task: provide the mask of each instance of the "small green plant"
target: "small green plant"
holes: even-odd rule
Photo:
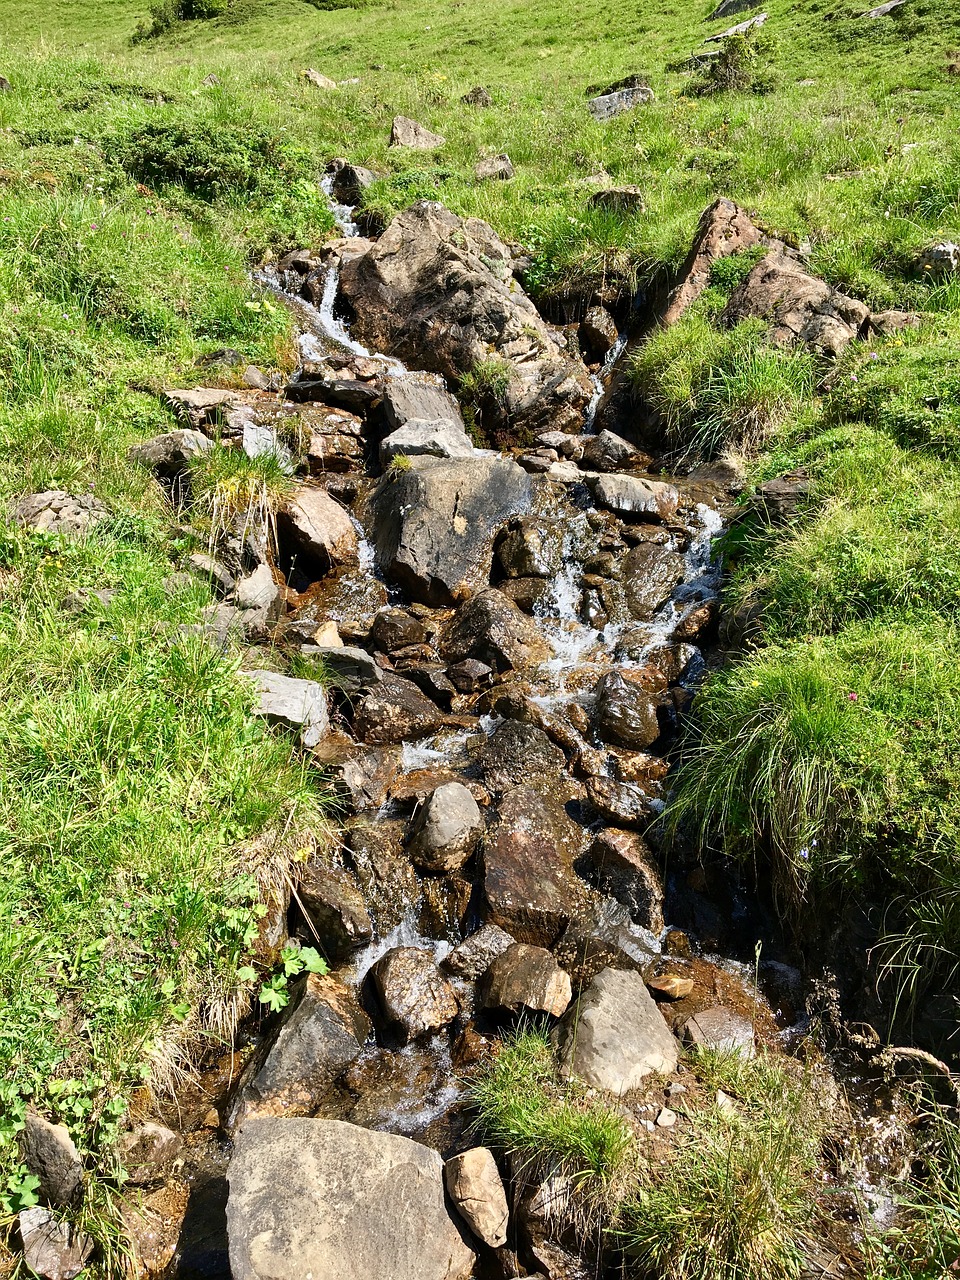
[[[476,363],[462,378],[460,384],[460,393],[463,399],[481,407],[483,402],[491,400],[502,406],[505,402],[514,373],[513,367],[509,361],[500,357],[493,356]]]
[[[388,467],[387,471],[387,475],[394,478],[413,470],[413,463],[411,457],[402,453],[398,453],[393,456]]]
[[[749,91],[759,95],[769,93],[776,87],[777,79],[773,63],[774,43],[763,27],[754,27],[746,32],[729,36],[721,42],[717,55],[709,60],[688,91],[691,95],[705,97],[728,92]]]
[[[289,1002],[288,980],[306,972],[324,975],[329,971],[326,962],[314,948],[288,943],[282,950],[280,956],[281,970],[267,979],[260,988],[258,1000],[272,1012],[280,1012]],[[250,966],[244,966],[238,972],[238,978],[242,981],[254,981],[257,972]]]
[[[218,444],[194,460],[190,472],[190,500],[194,512],[205,520],[210,530],[211,545],[225,532],[234,530],[274,533],[275,511],[292,495],[294,485],[287,460],[273,451],[250,458],[240,449]]]

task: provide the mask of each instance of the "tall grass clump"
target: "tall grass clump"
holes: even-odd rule
[[[684,457],[713,458],[729,447],[753,453],[778,425],[802,412],[814,389],[813,361],[807,353],[776,348],[767,343],[763,322],[745,322],[728,331],[716,328],[702,312],[690,312],[671,328],[657,330],[631,357],[628,374],[634,394],[649,412],[669,445]]]
[[[190,504],[194,513],[209,530],[212,544],[226,532],[238,532],[242,538],[249,533],[275,535],[275,513],[295,490],[289,462],[277,452],[270,451],[250,457],[241,449],[218,443],[192,460],[189,475]]]
[[[808,1078],[794,1061],[762,1055],[755,1059],[713,1051],[700,1053],[694,1065],[708,1091],[723,1089],[728,1103],[715,1103],[698,1114],[696,1125],[685,1128],[667,1163],[645,1169],[635,1194],[624,1206],[620,1237],[627,1256],[639,1264],[642,1273],[674,1280],[794,1280],[803,1273],[805,1237],[816,1233],[817,1209],[813,1186],[825,1125]]]

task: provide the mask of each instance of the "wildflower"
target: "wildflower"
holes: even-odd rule
[[[858,382],[858,378],[856,374],[851,373],[850,376],[850,380],[855,383]]]
[[[799,856],[805,860],[809,860],[809,847],[805,847],[799,850]]]
[[[852,702],[858,701],[858,694],[855,692],[850,692],[848,695],[848,700]]]
[[[759,687],[760,683],[760,681],[758,680],[754,680],[750,682],[750,687]]]
[[[873,351],[874,352],[870,352],[870,357],[871,361],[879,361],[879,356],[877,352]]]
[[[92,223],[90,229],[94,231],[98,229],[98,224],[96,223]]]

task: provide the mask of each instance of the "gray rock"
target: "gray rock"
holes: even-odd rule
[[[173,389],[166,391],[165,398],[175,413],[191,427],[198,429],[217,423],[224,409],[241,403],[241,395],[236,391],[217,388],[196,388],[194,389]]]
[[[886,16],[894,10],[904,4],[906,0],[886,0],[886,2],[860,15],[861,19],[874,19]]]
[[[566,1015],[558,1034],[562,1074],[575,1076],[590,1086],[618,1096],[640,1086],[650,1073],[669,1074],[677,1069],[679,1047],[639,974],[610,968],[600,973]]]
[[[358,559],[358,536],[347,511],[322,489],[310,486],[302,486],[294,497],[277,512],[277,530],[281,541],[287,542],[297,555],[309,565],[315,564],[324,571],[343,565],[356,564]]]
[[[329,733],[329,719],[326,694],[323,688],[315,682],[297,679],[266,670],[248,670],[239,673],[254,684],[259,694],[259,701],[253,712],[269,723],[300,731],[303,745],[309,749],[315,746]]]
[[[519,1014],[523,1012],[543,1012],[559,1017],[564,1013],[570,1003],[572,992],[570,977],[557,963],[552,954],[544,948],[521,943],[514,943],[494,959],[481,978],[480,989],[482,1007],[486,1010]]]
[[[460,782],[450,782],[437,787],[417,809],[411,828],[409,848],[412,859],[422,869],[433,872],[455,870],[462,866],[473,852],[483,824],[479,807],[469,789]]]
[[[18,1224],[23,1247],[23,1259],[30,1272],[44,1280],[73,1280],[83,1270],[93,1251],[94,1243],[90,1237],[76,1231],[70,1223],[58,1220],[48,1209],[37,1207],[20,1211],[18,1218]]]
[[[128,1183],[137,1186],[147,1185],[163,1180],[180,1154],[182,1143],[179,1135],[165,1126],[152,1122],[144,1122],[123,1136],[119,1144],[119,1152]]]
[[[7,77],[0,75],[0,92],[6,93],[8,92],[12,92],[13,86]]]
[[[332,191],[336,200],[345,205],[354,206],[360,203],[364,192],[376,181],[376,176],[372,171],[344,160],[334,160],[330,168],[333,173]]]
[[[384,414],[392,430],[396,430],[412,420],[436,421],[434,420],[454,421],[461,429],[465,429],[458,402],[438,381],[427,381],[409,376],[390,380],[384,385],[382,397]]]
[[[430,952],[415,947],[396,947],[386,953],[370,970],[371,980],[384,1014],[387,1026],[408,1042],[437,1030],[451,1022],[459,1013],[459,1004],[451,986],[443,976]]]
[[[607,474],[587,477],[587,485],[598,504],[622,516],[638,516],[652,520],[667,521],[676,513],[680,497],[678,491],[669,484],[621,474]]]
[[[440,647],[444,658],[454,663],[470,658],[486,663],[494,670],[523,669],[546,661],[551,655],[551,650],[536,626],[508,597],[494,588],[487,588],[461,605],[441,635]]]
[[[162,478],[170,479],[187,470],[194,459],[211,450],[215,443],[200,431],[192,429],[179,429],[150,439],[129,449],[127,457],[130,461],[147,468]]]
[[[426,645],[429,639],[429,633],[421,620],[408,610],[395,607],[387,607],[379,611],[375,616],[370,628],[370,641],[381,652],[391,654],[411,646]]]
[[[28,1110],[20,1137],[21,1158],[28,1171],[39,1179],[38,1193],[43,1201],[52,1206],[68,1206],[76,1203],[82,1191],[82,1162],[78,1151],[65,1126],[51,1123],[34,1112]]]
[[[410,681],[390,672],[384,672],[382,680],[374,686],[369,686],[354,704],[352,722],[355,735],[363,742],[373,744],[399,743],[423,737],[439,728],[443,719],[440,709]]]
[[[683,556],[667,547],[644,542],[630,549],[623,558],[622,577],[626,599],[631,616],[643,622],[651,619],[670,598],[674,590],[683,578],[685,567]]]
[[[232,1280],[393,1280],[468,1280],[476,1258],[449,1215],[444,1200],[443,1163],[437,1152],[402,1137],[329,1120],[257,1120],[243,1130],[228,1170],[227,1226]]]
[[[426,455],[447,458],[467,457],[473,454],[474,447],[468,435],[458,423],[449,419],[409,419],[405,424],[384,438],[380,445],[379,453],[381,466],[386,467],[398,454],[409,457]]]
[[[243,370],[242,379],[244,384],[247,388],[255,390],[271,390],[271,384],[270,379],[257,366],[249,365]]]
[[[269,565],[264,563],[258,566],[254,572],[237,582],[235,597],[238,608],[245,609],[268,610],[279,597],[280,589],[275,582]]]
[[[655,704],[648,691],[636,683],[627,679],[617,671],[610,671],[600,678],[596,686],[595,721],[597,732],[603,741],[630,749],[649,747],[661,734]]]
[[[366,651],[355,646],[332,646],[312,644],[305,644],[300,647],[302,657],[319,660],[331,675],[331,683],[338,689],[351,694],[380,685],[384,678],[384,671]]]
[[[707,21],[712,21],[759,7],[762,0],[722,0],[708,16]]]
[[[682,1028],[683,1037],[691,1044],[725,1052],[738,1052],[751,1059],[755,1054],[754,1028],[749,1019],[718,1005],[708,1008],[687,1019]]]
[[[563,530],[560,522],[531,517],[526,517],[512,522],[496,541],[496,556],[508,578],[542,577],[551,578],[560,570],[563,554]]]
[[[257,1116],[300,1116],[315,1110],[337,1077],[358,1057],[372,1025],[347,987],[330,977],[309,974],[296,985],[272,1037],[259,1049],[242,1073],[224,1125],[232,1135]]]
[[[943,278],[955,275],[960,271],[960,245],[952,241],[946,240],[934,243],[926,248],[920,258],[920,270],[936,278]]]
[[[444,1168],[445,1183],[451,1199],[459,1212],[478,1239],[491,1248],[499,1248],[506,1242],[509,1211],[504,1186],[494,1158],[490,1150],[484,1147],[475,1147],[459,1154],[446,1161]]]
[[[508,155],[503,153],[483,159],[475,167],[475,178],[480,181],[489,180],[511,180],[515,175],[514,167]]]
[[[405,116],[399,115],[393,118],[389,147],[403,147],[422,151],[433,150],[445,145],[446,140],[443,136],[433,133],[417,122]]]
[[[356,314],[353,334],[370,347],[447,378],[454,386],[472,369],[494,365],[504,373],[499,393],[483,397],[484,428],[498,436],[527,428],[531,433],[547,428],[579,427],[592,390],[583,362],[571,357],[514,279],[514,253],[487,224],[475,218],[461,219],[434,202],[422,201],[397,216],[370,250],[343,266],[341,292]]]
[[[309,862],[304,868],[296,893],[297,900],[312,926],[326,956],[332,960],[340,962],[373,938],[373,926],[358,885],[354,878],[342,869],[327,868]]]
[[[721,317],[723,323],[732,327],[748,319],[761,319],[768,323],[770,340],[779,345],[804,344],[819,354],[835,357],[866,327],[870,316],[869,308],[808,273],[795,261],[775,251],[770,251],[750,272],[730,297]]]
[[[720,33],[705,38],[703,43],[720,42],[732,36],[739,36],[764,24],[768,18],[768,14],[762,13],[733,26]]]
[[[495,959],[513,945],[515,940],[507,933],[496,925],[488,923],[483,926],[447,955],[440,964],[444,970],[458,977],[470,979],[475,979],[481,976]]]
[[[589,100],[587,105],[591,115],[598,121],[605,121],[634,108],[639,105],[647,104],[655,100],[654,92],[649,86],[639,85],[595,97]]]
[[[589,437],[583,442],[582,463],[585,467],[604,472],[616,472],[636,466],[641,462],[641,456],[637,448],[621,437],[608,430],[602,430],[595,436]]]
[[[226,567],[212,556],[204,553],[194,553],[189,556],[186,562],[186,567],[191,574],[207,582],[213,592],[223,598],[228,598],[233,592],[236,586],[236,580]]]
[[[603,306],[591,306],[587,311],[578,328],[578,336],[581,349],[590,360],[599,361],[604,359],[617,340],[618,334],[615,320]]]
[[[510,518],[530,510],[533,483],[523,470],[509,460],[476,456],[462,459],[414,458],[411,470],[382,478],[373,499],[376,563],[388,578],[404,588],[412,599],[428,604],[449,605],[489,582],[494,537]]]
[[[109,509],[92,495],[72,495],[62,490],[51,490],[29,495],[21,500],[14,509],[14,520],[20,525],[36,531],[70,536],[82,533],[111,516]]]
[[[482,86],[476,86],[462,96],[460,100],[463,104],[477,107],[486,108],[493,105],[493,98],[487,89]]]
[[[633,919],[655,935],[659,935],[664,928],[663,910],[664,888],[650,849],[637,833],[609,828],[598,833],[584,856],[584,870],[590,882],[628,908]]]

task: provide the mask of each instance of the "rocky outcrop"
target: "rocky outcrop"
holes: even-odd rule
[[[770,340],[779,345],[803,344],[819,354],[836,357],[850,341],[865,331],[870,315],[869,308],[808,273],[798,263],[776,251],[770,251],[750,272],[730,297],[721,317],[723,323],[732,326],[748,319],[762,319],[768,323]]]
[[[660,322],[667,326],[675,323],[706,287],[709,282],[712,264],[719,259],[770,242],[763,232],[755,225],[744,209],[727,199],[721,198],[708,207],[701,216],[691,248],[680,271],[678,281],[669,295]]]
[[[447,1209],[444,1198],[443,1163],[438,1153],[408,1139],[332,1120],[273,1120],[252,1121],[241,1133],[228,1172],[227,1226],[232,1280],[374,1280],[468,1280],[476,1258]]]
[[[558,1040],[563,1073],[577,1077],[590,1086],[618,1096],[640,1086],[650,1073],[670,1074],[677,1068],[679,1047],[639,974],[611,968],[602,971],[573,1006],[561,1025]]]
[[[494,537],[510,518],[528,511],[532,502],[532,483],[529,476],[512,461],[482,457],[452,460],[415,458],[409,470],[385,476],[373,497],[372,507],[377,565],[388,578],[404,588],[414,600],[433,605],[449,605],[488,584]]]
[[[423,201],[397,216],[370,251],[343,266],[341,292],[356,314],[354,334],[368,346],[397,357],[414,366],[442,374],[456,386],[467,375],[490,367],[491,360],[499,361],[504,375],[500,390],[483,403],[484,426],[490,429],[578,429],[590,396],[590,384],[581,361],[571,359],[512,277],[512,251],[479,219],[462,220],[436,203]]]
[[[274,1034],[248,1064],[240,1080],[225,1121],[228,1132],[235,1133],[254,1117],[305,1115],[316,1108],[337,1076],[358,1056],[372,1027],[350,991],[332,978],[310,974],[296,986]]]
[[[490,1248],[499,1248],[506,1243],[509,1213],[505,1190],[494,1157],[486,1147],[475,1147],[447,1160],[444,1169],[445,1182],[450,1198],[475,1236]]]

